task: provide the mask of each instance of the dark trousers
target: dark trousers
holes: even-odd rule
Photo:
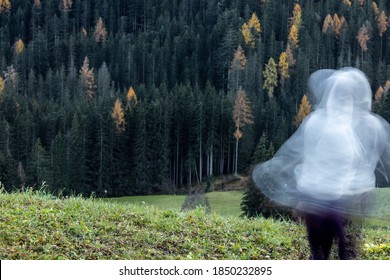
[[[346,236],[344,226],[345,222],[343,216],[338,213],[330,211],[322,214],[315,214],[305,213],[305,219],[311,253],[311,259],[318,260],[328,260],[332,246],[334,240],[338,240],[339,258],[342,259],[346,259]]]

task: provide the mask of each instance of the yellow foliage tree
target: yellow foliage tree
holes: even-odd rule
[[[94,74],[94,70],[93,68],[89,69],[89,61],[88,57],[85,57],[82,68],[80,70],[80,75],[81,83],[85,92],[87,97],[91,99],[92,98],[94,97],[96,89],[95,79]]]
[[[20,38],[19,40],[15,42],[14,48],[15,52],[17,55],[21,54],[24,50],[25,46],[22,40]]]
[[[250,20],[249,20],[248,24],[249,28],[254,30],[255,32],[260,33],[261,31],[261,25],[259,20],[256,14],[254,13],[253,13]]]
[[[254,40],[251,32],[249,27],[247,23],[244,23],[241,28],[241,32],[244,39],[246,45],[251,45],[251,47],[254,47]]]
[[[296,49],[298,46],[299,39],[298,36],[298,28],[295,24],[291,26],[290,31],[288,37],[289,40]]]
[[[107,41],[108,37],[108,33],[104,25],[102,18],[100,17],[95,27],[95,33],[94,31],[95,40],[98,44],[99,43],[105,44]]]
[[[127,94],[126,98],[128,103],[128,106],[132,106],[131,103],[133,103],[133,106],[136,106],[138,102],[137,96],[133,88],[134,87],[130,87]]]
[[[250,45],[251,48],[254,48],[255,44],[255,39],[257,35],[261,33],[261,25],[259,20],[256,14],[254,12],[251,17],[247,23],[246,22],[242,25],[241,30],[242,35],[244,39],[246,45]]]
[[[296,25],[297,29],[299,30],[300,26],[301,28],[302,20],[302,12],[301,7],[297,2],[294,6],[293,12],[293,16],[290,20],[290,26]]]
[[[293,49],[298,48],[299,36],[299,29],[302,23],[301,7],[297,2],[294,6],[293,12],[293,16],[289,19],[289,22],[290,28],[288,36],[288,40],[290,44]]]
[[[4,91],[5,85],[4,79],[0,76],[0,98],[2,96]]]
[[[310,104],[306,95],[304,95],[301,100],[301,101],[298,112],[294,119],[294,125],[297,127],[301,124],[304,118],[310,113],[311,109],[311,104]]]
[[[0,0],[0,13],[5,12],[9,12],[11,8],[11,4],[10,0]]]
[[[271,99],[273,96],[274,89],[277,85],[277,66],[273,58],[271,57],[265,67],[265,70],[263,71],[264,81],[263,85],[263,89],[266,89],[269,96]]]
[[[281,83],[283,83],[285,79],[289,77],[289,65],[287,59],[287,53],[285,52],[283,52],[280,54],[278,66],[279,70],[279,72],[281,79]]]
[[[125,116],[121,101],[117,98],[115,102],[114,106],[112,110],[112,118],[113,118],[116,125],[116,128],[118,132],[123,132],[125,129],[125,124],[126,124],[125,120]]]
[[[377,6],[376,2],[372,2],[371,6],[375,15],[378,15],[379,11],[378,4]]]

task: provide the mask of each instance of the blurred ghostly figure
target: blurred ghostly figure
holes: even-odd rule
[[[385,120],[371,112],[372,92],[366,76],[360,70],[353,68],[344,68],[337,70],[326,69],[313,72],[308,81],[309,97],[314,109],[304,120],[297,131],[286,141],[271,160],[257,165],[254,170],[252,176],[257,187],[272,200],[280,204],[298,209],[305,213],[309,242],[313,259],[328,259],[333,239],[337,237],[339,241],[339,258],[345,259],[345,245],[344,216],[349,215],[366,216],[375,215],[375,209],[372,209],[372,194],[377,184],[388,185],[390,168],[390,126]]]

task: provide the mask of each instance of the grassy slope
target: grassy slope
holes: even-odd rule
[[[254,220],[209,215],[200,209],[184,213],[171,210],[163,210],[144,205],[129,205],[88,199],[74,198],[59,200],[40,194],[25,193],[13,194],[0,193],[0,202],[2,213],[0,217],[0,259],[7,259],[308,259],[308,248],[303,226],[285,221],[280,222],[261,218]],[[363,259],[390,259],[390,243],[389,228],[384,229],[364,229],[359,257]]]

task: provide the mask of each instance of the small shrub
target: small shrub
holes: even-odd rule
[[[271,217],[279,219],[284,218],[292,219],[292,212],[289,208],[281,207],[277,205],[271,201],[258,189],[256,187],[252,180],[249,180],[246,191],[243,195],[241,205],[240,205],[243,212],[243,216],[249,217],[253,217],[262,216],[266,218],[270,218]]]
[[[211,209],[209,201],[205,193],[205,191],[199,188],[191,188],[188,195],[187,195],[183,204],[181,208],[181,211],[191,210],[195,209],[199,207],[203,207],[206,211],[207,213],[211,213]]]

